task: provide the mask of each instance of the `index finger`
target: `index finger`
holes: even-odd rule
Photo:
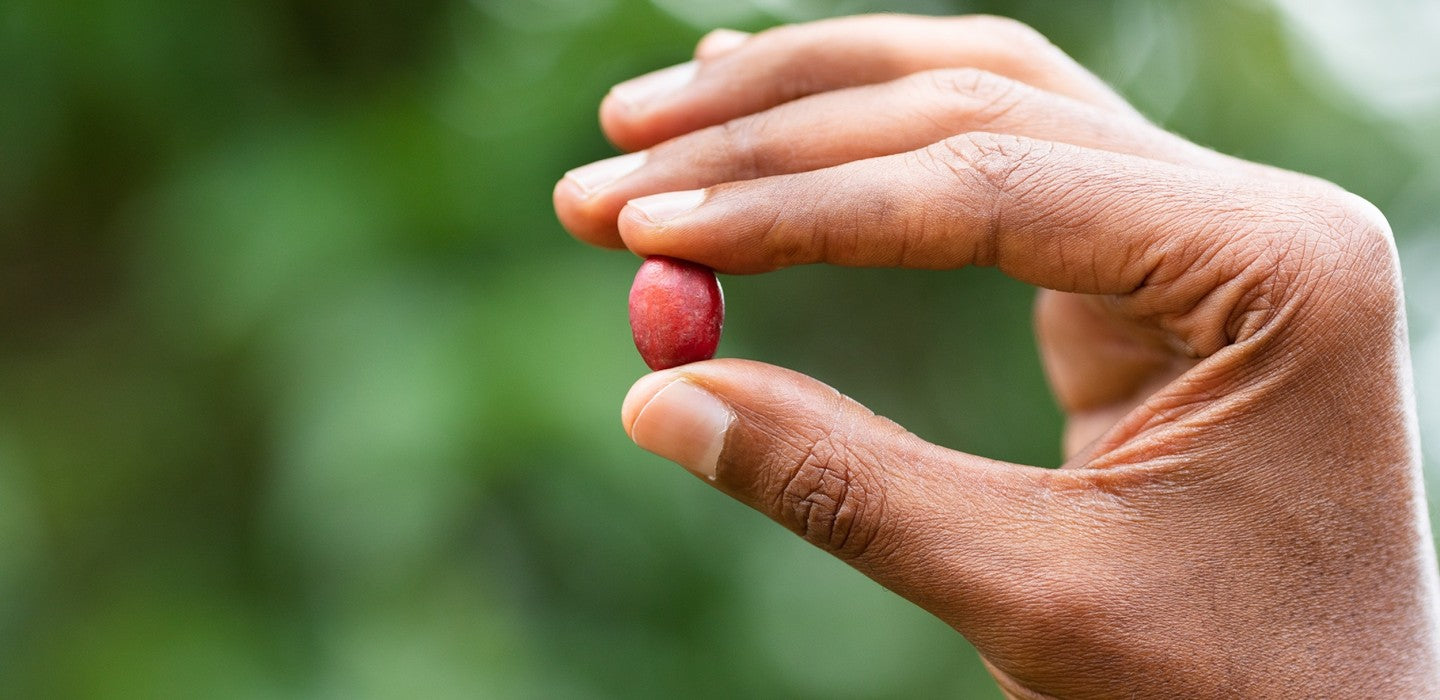
[[[620,215],[620,232],[628,248],[640,255],[662,254],[692,260],[724,272],[753,273],[806,263],[939,269],[978,265],[993,266],[1023,282],[1067,292],[1130,296],[1144,313],[1176,326],[1173,330],[1202,357],[1238,339],[1242,323],[1260,322],[1273,300],[1256,295],[1284,265],[1270,257],[1315,249],[1325,241],[1304,241],[1311,213],[1289,204],[1263,183],[1133,156],[1011,136],[967,133],[924,149],[805,173],[728,184],[706,189],[634,199]],[[1261,314],[1242,313],[1256,303]]]

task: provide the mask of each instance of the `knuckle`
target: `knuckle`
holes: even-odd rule
[[[924,86],[949,98],[950,108],[960,120],[974,128],[994,123],[1018,104],[1024,97],[1023,84],[982,69],[967,67],[932,70],[918,75]]]
[[[846,251],[844,243],[852,238],[849,222],[835,221],[824,215],[825,208],[816,201],[826,196],[811,177],[798,180],[787,179],[773,184],[775,201],[786,204],[763,209],[764,213],[754,212],[755,229],[762,233],[755,245],[760,256],[778,269],[829,259]]]
[[[1273,215],[1257,230],[1261,235],[1249,237],[1252,252],[1240,275],[1252,278],[1250,300],[1238,306],[1231,337],[1238,339],[1254,335],[1281,322],[1307,334],[1313,343],[1320,337],[1332,337],[1338,340],[1394,332],[1403,304],[1398,261],[1392,231],[1384,216],[1370,203],[1337,187],[1298,198]]]
[[[1342,305],[1349,306],[1356,300],[1373,309],[1400,305],[1402,297],[1399,281],[1400,274],[1393,234],[1385,217],[1370,203],[1352,194],[1344,193],[1333,198],[1325,209],[1325,222],[1318,230],[1324,241],[1315,247],[1324,253],[1315,266],[1322,275],[1321,279],[1332,287],[1331,294],[1339,294]],[[1346,299],[1357,294],[1361,299]],[[1388,302],[1384,307],[1376,302]]]
[[[1347,243],[1349,248],[1356,251],[1358,256],[1380,269],[1393,269],[1396,257],[1394,234],[1388,220],[1378,208],[1367,200],[1347,191],[1341,191],[1336,197],[1332,225],[1343,242]]]
[[[1034,175],[1041,148],[1039,142],[1019,136],[981,132],[970,132],[941,141],[942,155],[947,155],[957,171],[967,171],[978,176],[993,189],[998,192],[1014,192]]]
[[[762,139],[761,133],[766,129],[765,123],[766,117],[762,115],[754,115],[744,118],[732,120],[715,127],[719,148],[702,150],[711,157],[725,160],[724,165],[737,179],[748,180],[767,174],[768,169],[766,149],[761,145]]]
[[[1007,201],[1025,196],[1025,192],[1039,186],[1037,176],[1047,144],[1023,137],[982,132],[968,132],[945,140],[917,153],[918,164],[940,177],[958,181],[953,200],[948,203],[953,217],[974,221],[976,234],[970,237],[972,248],[962,254],[967,263],[982,266],[998,265],[1002,254],[1000,233],[1006,226]]]
[[[1360,197],[1336,188],[1334,192],[1325,192],[1302,203],[1302,212],[1298,215],[1304,222],[1283,248],[1289,264],[1282,266],[1293,272],[1292,281],[1306,286],[1347,290],[1368,294],[1395,286],[1399,273],[1393,236],[1388,222],[1376,207]]]
[[[879,534],[883,504],[883,493],[874,471],[866,466],[866,456],[859,453],[834,432],[828,432],[798,448],[798,456],[784,469],[777,490],[775,509],[782,523],[809,542],[843,557],[856,558],[874,549]]]
[[[984,97],[1004,93],[1006,80],[1000,76],[982,69],[971,67],[933,69],[916,74],[916,78],[927,82],[929,86],[941,92],[958,94],[964,96]]]
[[[789,150],[777,154],[776,149],[785,147],[766,136],[772,131],[770,114],[760,113],[735,119],[675,138],[651,148],[649,163],[664,163],[667,170],[685,168],[691,172],[723,173],[723,181],[751,180],[770,174],[785,167],[783,161],[792,154]]]

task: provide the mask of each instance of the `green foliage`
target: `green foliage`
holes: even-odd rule
[[[1333,178],[1381,205],[1420,251],[1440,187],[1437,132],[1360,109],[1299,71],[1305,61],[1278,14],[1253,3],[791,0],[601,0],[186,2],[178,0],[11,0],[0,7],[0,446],[0,697],[114,698],[709,697],[995,697],[973,650],[944,625],[627,441],[618,424],[619,399],[644,368],[629,341],[625,297],[636,259],[575,244],[552,218],[549,190],[565,169],[612,154],[595,125],[595,107],[611,83],[685,58],[709,23],[748,27],[857,11],[998,12],[1032,22],[1175,130],[1220,149]],[[817,376],[936,442],[1002,459],[1057,465],[1059,416],[1048,397],[1029,333],[1030,290],[984,269],[934,273],[808,268],[726,281],[730,323],[720,353],[766,360]]]

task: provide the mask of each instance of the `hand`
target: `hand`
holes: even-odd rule
[[[804,263],[935,268],[989,265],[1042,289],[1035,322],[1046,370],[1067,418],[1065,467],[1049,470],[997,462],[929,444],[814,380],[768,365],[734,359],[699,363],[642,378],[623,403],[623,424],[636,443],[676,462],[945,620],[971,640],[1012,697],[1419,697],[1440,694],[1440,628],[1435,563],[1421,488],[1398,265],[1387,224],[1374,207],[1328,183],[1216,154],[1162,131],[1034,31],[1006,19],[876,16],[785,27],[752,36],[722,30],[701,41],[696,61],[618,86],[602,104],[601,120],[612,141],[634,153],[574,171],[556,187],[555,208],[570,232],[590,243],[694,260],[726,273],[756,273]]]

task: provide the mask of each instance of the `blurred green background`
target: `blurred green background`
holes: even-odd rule
[[[629,340],[625,299],[637,259],[573,243],[550,213],[550,187],[566,169],[612,154],[595,125],[595,106],[612,83],[687,58],[696,38],[714,25],[746,28],[870,10],[1006,13],[1035,25],[1168,127],[1219,150],[1328,177],[1379,204],[1395,224],[1408,274],[1419,398],[1428,444],[1440,443],[1440,225],[1440,4],[1428,2],[1155,1],[576,0],[8,0],[0,6],[0,698],[337,698],[996,697],[972,649],[944,625],[627,441],[618,424],[619,400],[644,369]],[[1047,395],[1028,327],[1032,292],[987,270],[928,273],[807,268],[726,281],[730,317],[721,354],[760,359],[814,374],[937,443],[1002,459],[1057,465],[1059,416]]]

